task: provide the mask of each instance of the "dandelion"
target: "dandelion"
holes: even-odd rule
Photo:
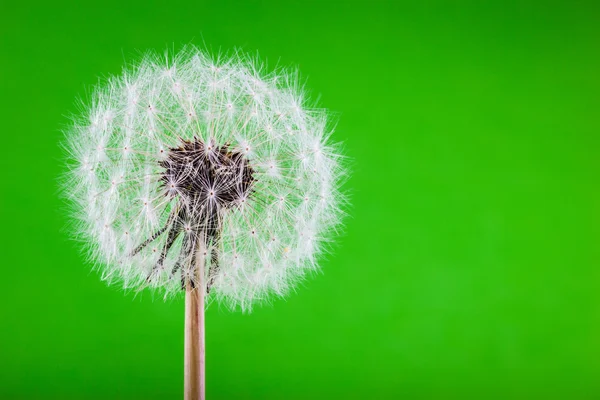
[[[75,204],[78,236],[86,243],[90,257],[106,281],[121,284],[126,289],[156,288],[166,296],[186,291],[186,366],[186,392],[203,393],[203,382],[195,381],[194,376],[203,375],[203,315],[205,298],[211,298],[248,311],[254,303],[266,300],[272,295],[283,296],[308,272],[318,269],[317,261],[340,221],[342,196],[339,189],[344,173],[336,147],[330,142],[331,128],[325,110],[310,108],[294,74],[284,71],[266,72],[260,63],[242,55],[214,59],[193,47],[174,55],[146,55],[137,66],[126,69],[122,76],[110,79],[96,89],[90,105],[67,132],[67,146],[71,163],[66,192]]]

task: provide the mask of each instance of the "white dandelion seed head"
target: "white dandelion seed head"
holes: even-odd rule
[[[113,78],[96,89],[91,105],[67,132],[67,146],[71,163],[66,192],[75,203],[78,234],[86,243],[91,257],[107,282],[121,282],[125,288],[162,287],[166,295],[178,292],[186,283],[199,284],[215,298],[245,309],[271,295],[283,295],[309,271],[317,269],[317,256],[324,251],[342,216],[340,185],[344,173],[336,147],[329,140],[331,132],[326,111],[309,107],[294,75],[283,71],[266,73],[262,65],[238,54],[226,59],[214,60],[195,48],[188,48],[174,56],[149,55],[122,76]]]

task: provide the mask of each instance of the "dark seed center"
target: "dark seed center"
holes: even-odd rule
[[[159,163],[165,170],[162,175],[161,179],[166,186],[177,188],[177,194],[181,196],[184,204],[190,205],[194,208],[201,208],[210,214],[216,213],[220,209],[234,206],[249,195],[254,181],[253,170],[249,165],[247,158],[243,154],[232,149],[228,145],[218,146],[212,143],[207,144],[198,139],[191,141],[182,141],[182,146],[175,148],[170,148],[165,159]]]

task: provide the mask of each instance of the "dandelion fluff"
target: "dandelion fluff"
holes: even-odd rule
[[[67,146],[71,160],[67,193],[75,202],[78,233],[88,246],[90,256],[108,282],[119,282],[126,288],[163,288],[166,296],[180,291],[186,284],[197,285],[218,299],[243,309],[272,295],[283,295],[309,271],[317,269],[317,258],[341,219],[339,183],[343,173],[335,147],[329,140],[331,131],[326,110],[309,108],[295,74],[282,71],[267,73],[261,64],[241,55],[215,60],[193,47],[172,56],[146,55],[140,63],[96,88],[91,102],[67,133]],[[195,275],[200,262],[204,276]]]

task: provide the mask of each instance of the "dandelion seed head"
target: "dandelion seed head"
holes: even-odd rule
[[[89,105],[66,133],[71,166],[65,191],[74,202],[78,236],[87,244],[90,257],[102,272],[103,279],[134,289],[146,287],[159,288],[167,295],[178,293],[186,282],[201,284],[206,292],[233,307],[250,308],[254,302],[285,294],[308,272],[318,268],[317,260],[339,225],[342,214],[340,185],[345,173],[335,144],[330,143],[331,130],[326,111],[310,107],[294,75],[285,71],[266,72],[262,64],[242,55],[214,59],[194,48],[188,48],[175,55],[146,55],[136,66],[98,86]],[[200,264],[205,275],[199,279],[196,273]]]

